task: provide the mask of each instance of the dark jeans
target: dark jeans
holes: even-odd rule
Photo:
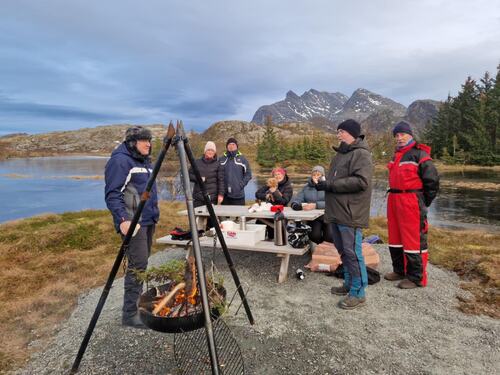
[[[210,228],[214,227],[214,225],[212,222],[212,221],[211,217],[207,217],[207,223],[205,228],[204,229],[205,231],[209,229]],[[201,201],[195,200],[193,202],[194,208],[202,206],[206,206],[205,203],[205,201]],[[215,199],[216,200],[211,200],[212,205],[215,206],[217,205],[217,200]],[[204,228],[200,228],[198,229],[202,229]]]
[[[225,195],[223,200],[222,205],[245,205],[245,198],[236,198],[238,199],[233,198],[229,198],[229,197]]]
[[[309,234],[310,240],[315,243],[318,244],[324,241],[333,242],[332,230],[329,224],[324,222],[322,217],[312,221],[307,222],[304,224],[310,225],[312,230]]]
[[[133,270],[146,270],[148,263],[148,258],[150,254],[155,229],[155,225],[141,227],[135,237],[132,238],[126,251],[128,266],[124,281],[124,289],[123,318],[129,318],[133,316],[137,313],[138,307],[137,307],[139,298],[142,291],[142,283],[136,280]]]
[[[362,236],[361,229],[334,223],[330,223],[333,237],[333,242],[340,255],[344,271],[344,285],[349,291],[349,295],[361,298],[365,296],[365,289],[368,284],[367,272],[365,262],[362,253]]]

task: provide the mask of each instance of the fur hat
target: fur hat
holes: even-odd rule
[[[349,119],[342,122],[342,123],[338,125],[337,130],[343,130],[350,134],[354,139],[358,138],[361,134],[361,128],[360,124],[356,121],[352,119]]]
[[[130,141],[145,140],[149,140],[150,142],[152,138],[152,134],[150,130],[142,126],[134,126],[127,129],[125,135],[125,141],[129,142]]]
[[[204,149],[204,153],[208,152],[206,151],[209,150],[214,150],[212,151],[216,152],[216,146],[214,142],[210,141],[208,141],[205,146]]]
[[[411,128],[411,124],[405,121],[400,121],[400,122],[396,124],[396,125],[393,129],[393,136],[395,137],[397,133],[405,133],[410,135],[413,136],[413,133]]]

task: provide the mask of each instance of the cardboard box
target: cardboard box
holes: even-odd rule
[[[333,244],[328,242],[324,242],[318,245],[317,245],[312,256],[312,260],[306,267],[311,269],[312,271],[333,272],[342,262],[339,253]],[[365,264],[370,267],[376,269],[380,261],[379,256],[371,244],[363,243],[362,246],[362,252],[365,260]]]

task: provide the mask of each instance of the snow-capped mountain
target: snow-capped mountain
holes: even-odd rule
[[[252,122],[256,123],[263,124],[267,116],[271,115],[274,123],[282,123],[298,121],[307,121],[315,117],[321,117],[331,119],[332,115],[341,111],[344,105],[349,99],[347,96],[339,92],[335,93],[322,92],[312,89],[305,92],[300,96],[292,91],[288,91],[285,99],[270,105],[264,105],[257,110],[253,117]]]
[[[406,107],[392,100],[364,89],[360,88],[353,93],[350,98],[343,94],[338,92],[334,93],[322,92],[312,89],[299,96],[292,91],[287,92],[285,99],[270,105],[264,105],[257,110],[253,117],[252,122],[263,124],[267,116],[271,115],[274,123],[281,123],[297,121],[308,121],[319,116],[335,123],[338,123],[348,118],[352,118],[361,121],[365,119],[372,114],[382,110],[388,110],[394,113],[395,116],[404,116],[406,112]]]

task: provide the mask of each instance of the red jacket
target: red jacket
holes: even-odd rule
[[[392,159],[387,166],[389,170],[389,185],[390,189],[399,190],[422,190],[425,204],[428,207],[436,196],[439,189],[439,176],[430,156],[430,147],[426,145],[414,142],[409,145],[397,150]]]

